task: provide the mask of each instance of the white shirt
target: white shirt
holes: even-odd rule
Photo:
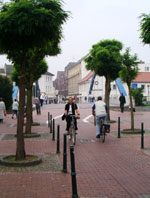
[[[13,110],[18,110],[19,105],[17,101],[14,101],[12,107]]]
[[[72,105],[69,105],[68,115],[74,114],[72,112]]]
[[[41,94],[40,99],[45,100],[45,95],[43,94]]]
[[[95,104],[95,112],[96,116],[100,115],[104,114],[102,115],[106,115],[106,105],[103,101],[99,100],[100,101],[96,101]]]

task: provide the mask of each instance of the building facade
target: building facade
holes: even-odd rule
[[[146,101],[149,102],[150,102],[150,72],[146,72],[148,71],[144,72],[139,72],[137,76],[134,80],[132,84],[132,88],[142,88],[143,90],[143,95]]]
[[[68,95],[73,97],[78,101],[80,101],[81,95],[81,93],[79,89],[79,84],[81,80],[85,75],[86,77],[86,73],[85,64],[84,60],[87,55],[83,57],[78,61],[70,68],[69,67],[67,76],[68,80]]]
[[[81,79],[81,73],[80,66],[80,62],[77,62],[72,68],[68,70],[68,77],[67,75],[68,79],[68,95],[74,97],[74,98],[78,98],[80,94],[79,91],[79,83]]]
[[[40,79],[38,80],[40,91],[40,92],[45,94],[50,97],[54,97],[55,93],[53,85],[53,79],[52,79],[54,75],[52,73],[48,72],[46,72],[46,73],[42,75]]]
[[[13,66],[11,65],[5,64],[3,68],[0,68],[0,75],[7,76],[9,79],[11,74],[11,73],[13,69]]]
[[[81,66],[81,79],[79,83],[80,101],[81,103],[86,102],[86,100],[85,99],[90,97],[93,98],[97,98],[97,96],[102,96],[103,100],[104,99],[105,93],[105,79],[104,77],[96,76],[94,82],[93,88],[90,96],[89,94],[90,86],[93,74],[93,72],[89,71],[86,70],[86,64],[83,59]],[[139,71],[138,75],[132,83],[132,88],[143,88],[143,94],[146,100],[146,101],[150,101],[150,64],[148,63],[140,62],[138,66],[139,67]],[[118,89],[116,81],[112,81],[111,84],[110,103],[112,102],[114,104],[118,105],[119,101],[120,93],[119,89]],[[129,103],[128,89],[127,84],[122,82],[122,84],[126,93],[126,105],[130,104]]]
[[[69,62],[67,66],[65,68],[65,81],[66,89],[65,94],[66,92],[66,98],[69,94],[68,93],[68,73],[71,68],[73,68],[76,63],[74,62]]]
[[[66,95],[67,93],[66,94],[67,85],[65,79],[65,71],[58,71],[57,74],[57,76],[53,84],[55,88],[55,90],[57,90],[59,96],[64,96],[64,97],[68,95]]]

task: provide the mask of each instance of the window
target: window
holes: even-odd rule
[[[145,88],[145,85],[141,85],[141,87],[144,91]]]
[[[116,85],[114,83],[113,88],[113,90],[116,90]]]
[[[145,67],[145,71],[149,71],[149,67]]]

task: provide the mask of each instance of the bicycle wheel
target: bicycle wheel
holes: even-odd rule
[[[105,134],[104,127],[103,125],[101,132],[101,134],[100,134],[102,142],[105,142]]]
[[[76,143],[76,133],[74,132],[76,132],[74,128],[72,131],[72,142],[74,146]]]
[[[72,140],[72,129],[69,130],[70,136],[70,138],[68,139]]]

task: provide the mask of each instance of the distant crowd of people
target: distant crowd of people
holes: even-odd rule
[[[40,115],[41,113],[41,107],[42,107],[44,102],[46,103],[44,104],[49,104],[50,102],[50,101],[47,95],[43,93],[40,96],[40,98],[36,97],[33,100],[33,104],[34,104],[36,109],[37,115]],[[4,119],[7,114],[6,107],[5,103],[1,97],[0,100],[0,124],[1,122],[2,124]],[[19,109],[19,103],[16,98],[14,100],[13,98],[12,109],[12,119],[16,118],[17,120]],[[26,112],[26,107],[25,110]]]
[[[47,104],[55,103],[53,104],[55,104],[59,102],[57,97],[56,97],[52,99],[51,99],[44,93],[42,93],[39,98],[37,97],[33,98],[33,103],[35,106],[37,115],[41,115],[41,108],[45,102],[46,105]],[[6,107],[4,102],[2,98],[0,98],[0,123],[3,123],[3,120],[7,113],[6,111]],[[14,98],[12,106],[12,119],[17,118],[19,109],[19,103],[16,98],[15,100]],[[126,102],[126,99],[124,95],[122,93],[119,98],[120,106],[120,110],[123,114],[124,111],[124,107]],[[91,104],[91,102],[95,102],[95,97],[89,97],[91,98],[85,97],[85,101],[89,101]],[[135,103],[134,99],[132,99],[133,111],[135,111]],[[62,100],[62,101],[64,104],[66,100],[64,97]],[[129,108],[130,110],[130,106],[129,104]]]

